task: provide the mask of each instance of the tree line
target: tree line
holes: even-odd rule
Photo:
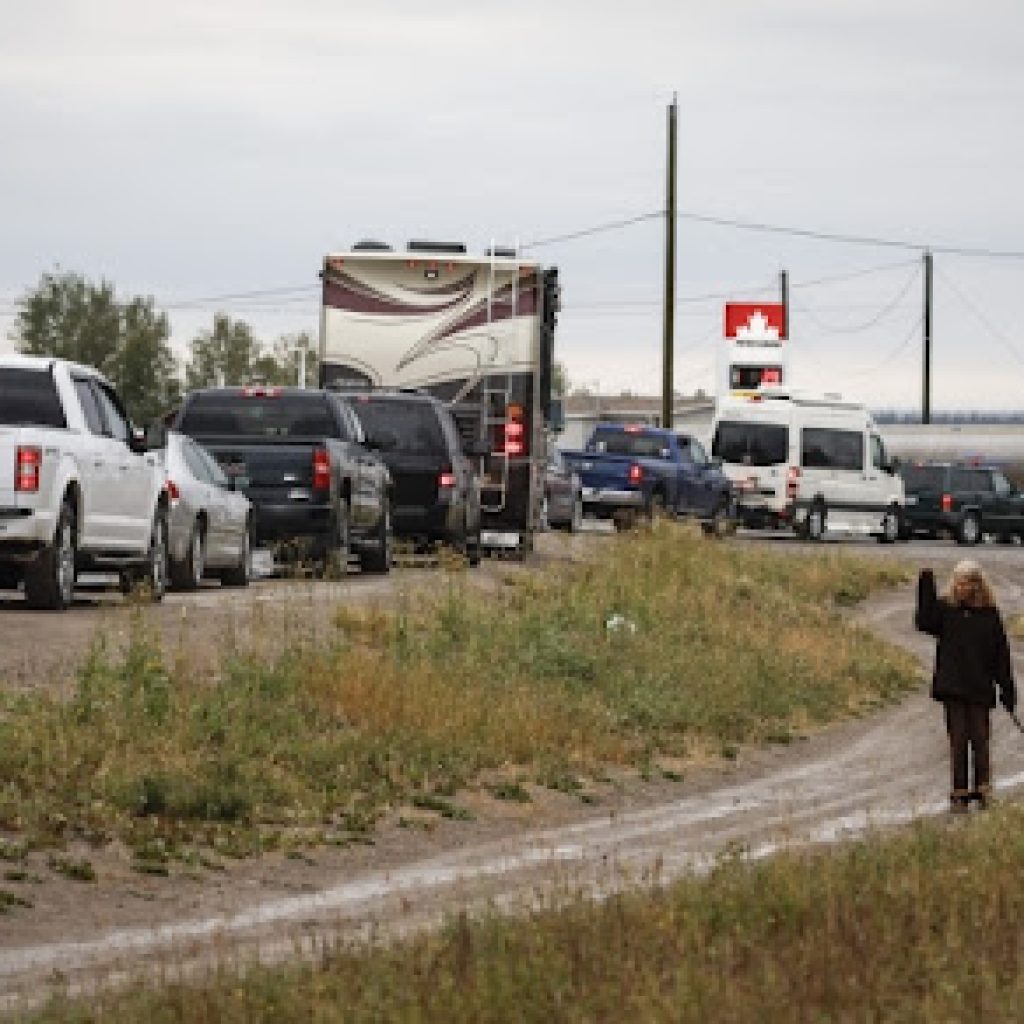
[[[189,356],[183,368],[170,347],[170,321],[150,297],[117,298],[113,285],[105,279],[96,284],[75,273],[44,273],[38,284],[18,300],[16,319],[10,335],[20,353],[60,357],[98,368],[116,385],[134,422],[146,424],[177,406],[184,390],[221,385],[237,385],[260,381],[274,385],[295,385],[298,379],[301,347],[307,350],[306,381],[316,381],[316,355],[307,332],[283,335],[268,345],[257,339],[248,323],[216,312],[211,328],[199,332],[189,343]]]

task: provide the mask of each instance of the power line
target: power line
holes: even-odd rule
[[[883,319],[897,308],[906,296],[912,286],[918,279],[920,272],[920,268],[916,267],[894,297],[879,310],[875,315],[860,323],[852,325],[831,326],[821,320],[811,309],[800,306],[795,307],[811,316],[818,324],[822,328],[832,333],[857,333],[875,326]]]
[[[919,315],[904,338],[877,364],[865,370],[855,371],[847,376],[857,379],[874,375],[901,355],[918,336],[924,316]]]
[[[564,234],[537,239],[522,245],[521,250],[528,250],[563,242],[570,241],[585,237],[628,227],[633,225],[665,216],[664,211],[658,210],[638,215],[634,217],[620,220],[606,222]]]
[[[988,317],[950,278],[947,274],[940,270],[939,274],[945,283],[967,308],[981,323],[1014,357],[1019,362],[1024,363],[1024,357],[1003,332],[996,327]]]

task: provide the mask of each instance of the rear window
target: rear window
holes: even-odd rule
[[[362,398],[354,399],[353,407],[368,438],[373,439],[390,435],[395,438],[395,446],[384,453],[397,452],[407,454],[449,456],[449,450],[443,434],[438,416],[432,403],[382,398]]]
[[[782,464],[787,461],[788,447],[788,427],[783,425],[728,421],[720,421],[716,429],[712,444],[712,454],[726,463],[757,466],[768,466]]]
[[[339,428],[326,398],[322,395],[247,396],[241,393],[219,393],[197,394],[187,403],[178,430],[191,436],[212,436],[262,438],[335,438],[340,436]]]
[[[595,433],[589,446],[590,450],[628,456],[661,458],[669,443],[663,436],[647,433],[598,428]]]
[[[66,423],[54,380],[49,371],[9,367],[0,369],[0,425],[11,426],[31,426],[57,428],[64,428]]]
[[[956,491],[966,491],[970,492],[989,491],[994,490],[990,472],[982,469],[968,469],[954,468],[951,472],[951,490]]]
[[[932,491],[940,492],[946,489],[946,468],[942,466],[904,466],[901,471],[906,490],[911,492]]]

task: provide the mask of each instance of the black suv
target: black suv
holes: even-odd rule
[[[448,409],[436,398],[420,392],[376,391],[350,395],[352,403],[369,441],[380,453],[390,472],[393,483],[393,527],[395,535],[420,545],[449,544],[464,554],[471,565],[479,564],[481,523],[479,478],[461,445],[458,429]]]
[[[343,572],[351,549],[357,553],[362,571],[384,573],[391,567],[391,480],[385,464],[367,447],[361,425],[347,400],[326,390],[255,386],[203,389],[187,395],[173,425],[204,446],[252,502],[252,536],[255,544],[282,543],[309,547],[318,570]]]
[[[932,537],[949,534],[962,544],[976,544],[988,533],[1005,542],[1024,535],[1024,497],[999,469],[983,465],[939,463],[925,464],[917,463],[900,466],[906,493],[904,528],[907,535],[920,534]]]

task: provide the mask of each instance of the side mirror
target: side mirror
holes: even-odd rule
[[[128,446],[131,451],[136,454],[144,454],[151,448],[148,444],[146,431],[138,427],[131,427],[128,440]]]

